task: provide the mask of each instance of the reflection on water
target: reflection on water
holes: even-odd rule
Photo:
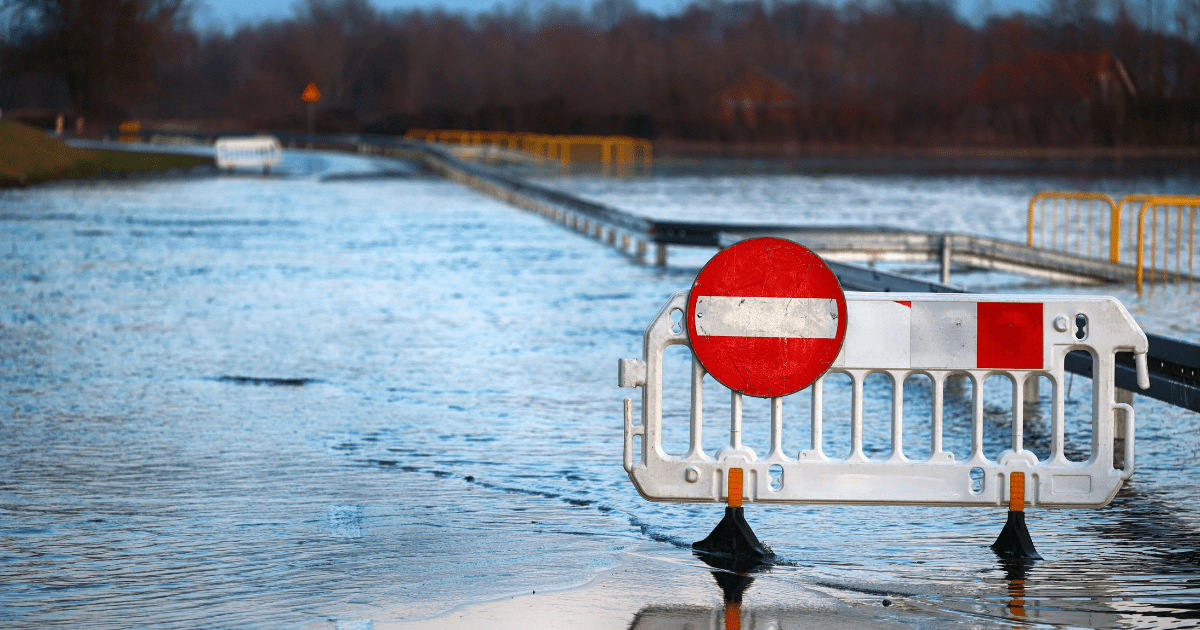
[[[667,296],[690,283],[698,267],[686,261],[667,270],[636,266],[609,248],[440,180],[394,178],[320,181],[341,158],[309,153],[288,177],[222,177],[205,180],[69,183],[0,194],[0,626],[293,626],[428,618],[462,604],[584,584],[632,548],[649,545],[682,566],[709,571],[689,550],[717,524],[723,506],[652,504],[639,498],[620,466],[622,391],[615,387],[615,359],[639,354],[642,331]],[[1109,508],[1098,510],[1029,510],[1030,533],[1045,558],[1019,578],[987,549],[1004,524],[1004,511],[924,508],[747,505],[754,531],[778,556],[771,570],[742,576],[723,570],[710,583],[717,606],[673,608],[671,592],[652,590],[628,610],[637,627],[682,627],[694,612],[710,628],[725,623],[722,581],[743,579],[740,626],[831,625],[1007,625],[1022,620],[1081,626],[1185,624],[1195,620],[1200,597],[1195,470],[1200,444],[1196,415],[1138,398],[1138,472]],[[1197,336],[1196,296],[1161,286],[1141,298],[1114,289],[1149,330]],[[1090,383],[1075,378],[1066,408],[1076,449],[1087,449]],[[844,208],[848,215],[906,187],[923,196],[924,180],[851,180],[862,201]],[[947,443],[963,455],[970,435],[951,435],[970,411],[971,385],[947,386]],[[990,446],[1002,444],[1013,417],[1002,391],[985,388]],[[755,450],[768,450],[769,408],[746,400],[744,439]],[[789,400],[784,445],[793,454],[807,447],[806,402]],[[723,183],[755,199],[804,185],[772,176]],[[666,410],[687,410],[688,356],[667,377]],[[936,194],[986,200],[992,183],[945,179],[934,182]],[[903,385],[919,435],[930,389],[918,380]],[[718,436],[728,397],[705,398],[706,435]],[[611,186],[663,185],[680,206],[705,205],[708,187],[689,200],[672,182],[636,181]],[[870,416],[866,438],[886,451],[886,418]],[[666,416],[668,438],[687,428],[685,414]],[[869,409],[886,409],[890,388],[880,388]],[[831,415],[828,439],[841,439]]]

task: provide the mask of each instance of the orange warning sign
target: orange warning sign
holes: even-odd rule
[[[302,100],[306,102],[316,102],[320,100],[321,94],[315,83],[309,83],[302,94]]]

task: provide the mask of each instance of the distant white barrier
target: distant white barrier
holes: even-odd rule
[[[265,172],[282,161],[282,147],[278,139],[272,136],[261,135],[260,136],[220,138],[215,142],[216,162],[218,167],[222,169],[247,168],[260,168]]]

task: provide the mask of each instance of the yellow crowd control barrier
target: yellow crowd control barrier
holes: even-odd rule
[[[140,142],[140,137],[141,125],[140,121],[132,120],[134,121],[124,121],[119,124],[119,129],[120,135],[119,140],[122,142]]]
[[[554,161],[560,163],[565,170],[574,162],[600,163],[606,172],[615,166],[622,170],[632,166],[651,166],[653,158],[653,149],[650,141],[624,136],[549,135],[543,134],[478,131],[411,129],[406,134],[407,138],[433,142],[458,144],[466,146],[496,146],[511,150],[519,150],[531,155],[540,163]]]
[[[1142,205],[1137,215],[1137,290],[1142,291],[1145,270],[1149,268],[1149,279],[1151,284],[1160,279],[1164,282],[1173,281],[1177,282],[1186,277],[1190,284],[1194,277],[1195,240],[1194,235],[1197,210],[1200,206],[1200,196],[1141,196]],[[1149,256],[1146,255],[1147,238],[1149,241]],[[1150,218],[1149,229],[1147,233],[1147,214]],[[1173,278],[1171,271],[1173,261],[1174,265]],[[1187,267],[1186,274],[1183,269],[1185,263]]]
[[[1114,264],[1120,263],[1123,250],[1135,257],[1137,289],[1141,291],[1148,272],[1149,282],[1194,280],[1195,233],[1195,217],[1200,206],[1200,196],[1179,196],[1144,194],[1128,194],[1116,202],[1104,193],[1045,191],[1032,196],[1028,211],[1027,244],[1097,258],[1105,256]],[[1135,237],[1122,247],[1122,233],[1130,234]]]
[[[1120,250],[1120,216],[1118,207],[1111,197],[1102,193],[1049,191],[1036,193],[1031,199],[1028,210],[1027,245],[1031,247],[1035,246],[1035,231],[1039,241],[1038,246],[1097,258],[1107,255],[1113,264],[1119,262]],[[1108,231],[1107,248],[1103,235]]]

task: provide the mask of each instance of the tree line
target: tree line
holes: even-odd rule
[[[1010,146],[1195,145],[1200,139],[1200,0],[1182,0],[1172,16],[1157,15],[1116,0],[1109,17],[1100,17],[1095,0],[1052,0],[1045,14],[995,17],[978,26],[962,19],[948,0],[877,0],[838,7],[810,0],[741,1],[699,0],[674,16],[641,13],[632,0],[600,0],[587,11],[554,5],[540,11],[498,9],[474,15],[429,11],[382,12],[363,0],[305,0],[291,18],[243,26],[233,32],[201,32],[192,25],[186,0],[0,0],[5,20],[0,49],[0,108],[55,107],[102,122],[128,118],[195,121],[214,129],[304,129],[306,111],[299,94],[310,81],[321,89],[318,129],[397,134],[414,127],[628,135],[655,139],[874,146]]]

